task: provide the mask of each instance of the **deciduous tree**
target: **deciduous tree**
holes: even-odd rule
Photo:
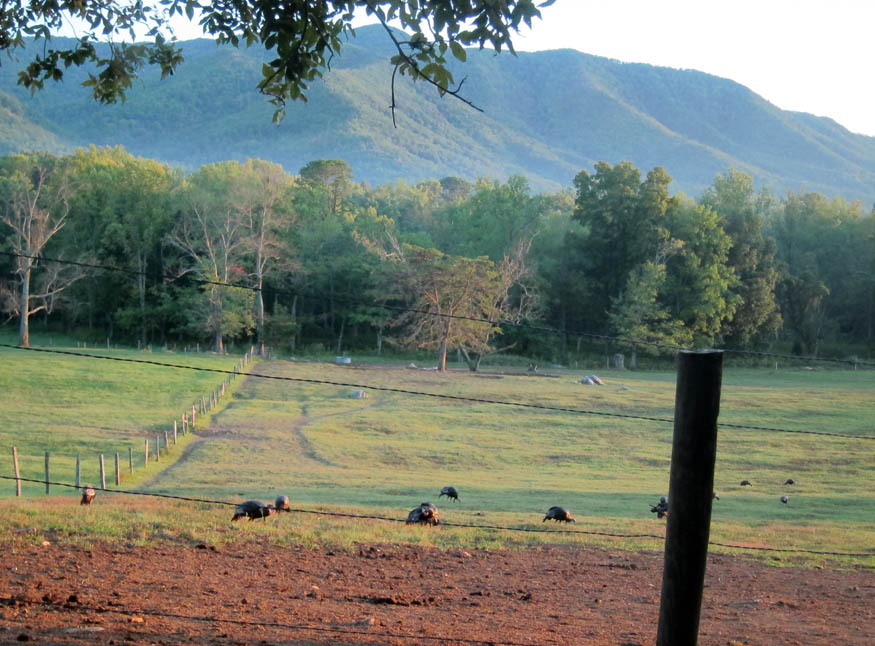
[[[236,194],[243,189],[244,177],[237,162],[222,162],[205,166],[190,176],[181,197],[183,210],[169,241],[182,251],[186,264],[185,271],[193,272],[203,282],[203,290],[209,303],[209,309],[192,309],[201,326],[212,335],[214,351],[224,353],[224,338],[241,336],[249,333],[254,326],[252,291],[215,284],[237,282],[245,276],[244,257],[248,221],[234,203]]]
[[[3,310],[19,318],[19,346],[30,347],[29,316],[44,310],[50,312],[63,291],[82,276],[83,272],[75,266],[49,262],[42,265],[38,257],[65,225],[70,211],[69,201],[75,189],[70,181],[64,161],[45,155],[15,155],[4,159],[0,171],[0,211],[2,222],[9,230],[9,245],[14,255],[15,272],[19,283],[17,293],[6,291],[3,295]],[[36,268],[41,269],[36,283],[33,279]]]
[[[701,201],[719,214],[721,225],[732,241],[726,262],[737,276],[737,281],[729,287],[736,297],[737,305],[733,316],[725,321],[722,334],[729,343],[746,347],[752,343],[765,341],[781,327],[782,320],[775,292],[779,274],[776,264],[774,240],[763,235],[764,219],[774,201],[768,193],[755,193],[752,176],[731,168],[727,173],[716,176],[713,186],[705,192]]]

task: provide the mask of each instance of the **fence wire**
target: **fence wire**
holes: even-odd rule
[[[457,401],[517,407],[557,412],[673,424],[675,419],[553,406],[538,404],[488,399],[387,387],[345,382],[262,374],[249,372],[246,376],[255,378],[321,385],[327,385],[427,397]],[[10,344],[0,343],[0,347],[19,350],[140,364],[169,368],[232,375],[242,374],[232,370],[191,366],[140,359],[117,357],[45,348],[25,347]],[[875,436],[858,435],[806,430],[723,423],[717,425],[728,428],[760,431],[875,441]]]
[[[665,540],[665,535],[645,533],[626,533],[573,529],[556,529],[444,522],[438,525],[454,528],[464,528],[542,534],[582,535],[626,539],[644,539]],[[709,541],[709,545],[719,546],[724,548],[782,553],[802,553],[816,555],[850,557],[875,557],[875,546],[868,552],[851,552],[825,551],[791,548],[754,547]],[[109,493],[162,498],[213,505],[237,507],[240,503],[220,500],[199,498],[179,495],[117,489],[111,489],[88,485],[92,489]],[[380,521],[407,524],[407,519],[371,514],[360,514],[298,508],[291,508],[289,512],[320,516]],[[0,479],[18,481],[77,489],[84,489],[83,485],[78,488],[75,484],[0,475]]]
[[[693,349],[684,346],[584,331],[563,331],[548,326],[505,320],[495,321],[483,318],[449,314],[400,306],[339,294],[332,294],[332,300],[380,308],[390,311],[414,313],[443,318],[485,323],[550,334],[556,336],[573,336],[637,347],[651,347],[672,352],[679,352]],[[721,351],[728,353],[749,356],[780,359],[798,362],[820,362],[840,364],[852,366],[875,367],[875,362],[853,359],[844,359],[803,355],[793,355],[736,348],[728,348]],[[0,255],[25,258],[121,273],[133,276],[150,276],[148,272],[41,256],[36,256],[0,251]],[[162,274],[161,278],[169,282],[173,282],[183,279],[199,284],[213,285],[252,291],[263,291],[262,287],[197,278],[186,273],[179,275]],[[302,290],[287,290],[279,288],[271,288],[271,292],[291,296],[303,294],[317,298],[325,298],[320,294],[308,293]]]

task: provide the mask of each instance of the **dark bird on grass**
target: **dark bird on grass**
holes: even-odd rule
[[[667,517],[668,513],[668,505],[666,497],[662,496],[657,504],[651,507],[650,511],[656,514],[657,518],[661,519]]]
[[[780,498],[780,501],[785,504],[787,504],[789,500],[788,496],[784,495],[783,494]]]
[[[745,479],[740,482],[740,486],[752,486],[752,483],[748,480]]]
[[[87,484],[82,493],[82,497],[80,501],[80,505],[90,505],[96,496],[96,490],[92,487]]]
[[[277,512],[281,511],[290,512],[290,505],[289,496],[281,495],[276,497],[275,501],[274,506]]]
[[[413,509],[409,514],[406,522],[409,524],[413,523],[417,523],[429,525],[439,525],[439,513],[437,508],[430,502],[422,502],[419,507]]]
[[[558,506],[554,506],[549,508],[542,522],[544,522],[549,519],[559,522],[576,522],[570,511]]]
[[[256,500],[247,500],[236,506],[232,521],[235,521],[246,516],[251,521],[261,518],[265,519],[272,514],[276,513],[276,509],[273,505],[268,505]]]
[[[454,487],[450,486],[445,486],[447,487],[443,487],[439,495],[439,497],[446,495],[450,499],[457,501],[459,500],[458,493]]]
[[[793,485],[795,484],[795,480],[791,478],[788,478],[784,483],[784,485]]]

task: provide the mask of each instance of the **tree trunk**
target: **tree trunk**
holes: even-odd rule
[[[223,308],[222,303],[220,300],[214,304],[214,351],[220,354],[224,354],[224,349],[222,329],[222,314]]]
[[[145,303],[146,281],[145,268],[146,270],[145,256],[145,252],[140,252],[137,259],[139,275],[138,276],[139,303],[140,309],[140,337],[141,343],[145,348],[146,344],[146,326]]]
[[[437,363],[437,370],[440,372],[446,372],[446,366],[447,344],[446,339],[441,339],[438,350]]]
[[[256,293],[255,305],[256,311],[256,341],[259,355],[263,357],[265,352],[264,333],[264,308],[263,293],[261,288],[262,284],[262,280],[260,276],[258,279],[259,287]]]
[[[20,314],[19,327],[19,345],[22,347],[29,347],[29,314],[30,282],[31,271],[29,263],[29,259],[22,259],[28,262],[28,267],[21,273],[21,286],[19,302],[19,310]]]
[[[378,327],[377,336],[377,350],[378,356],[381,355],[382,346],[383,338],[382,334],[383,330],[382,326]]]
[[[345,317],[341,319],[341,324],[337,342],[336,354],[341,355],[343,337],[345,328]]]
[[[296,293],[293,297],[290,313],[291,319],[294,325],[294,329],[291,340],[290,344],[291,348],[291,352],[295,353],[296,346],[296,342],[298,338],[299,334],[299,329],[297,323],[296,313],[297,307],[298,296]]]
[[[481,353],[474,353],[473,357],[465,348],[460,346],[459,350],[464,357],[464,359],[468,366],[471,372],[478,372],[480,364],[482,360],[483,354]]]
[[[265,313],[263,296],[264,260],[262,251],[264,247],[264,227],[262,223],[257,251],[255,266],[256,270],[257,286],[255,305],[256,331],[256,341],[259,355],[263,357],[265,352],[264,341],[264,319]]]

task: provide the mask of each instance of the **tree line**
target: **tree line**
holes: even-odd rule
[[[751,176],[730,168],[698,198],[670,192],[671,176],[660,166],[643,173],[631,163],[599,163],[575,176],[573,188],[553,194],[532,194],[525,177],[470,181],[456,177],[372,187],[352,181],[353,171],[343,160],[315,160],[292,175],[276,164],[256,159],[209,164],[189,173],[113,148],[88,148],[67,156],[31,153],[0,157],[0,306],[24,345],[29,345],[29,323],[124,343],[174,345],[202,343],[221,353],[229,342],[251,342],[283,352],[363,350],[381,352],[385,345],[436,351],[439,369],[453,350],[475,371],[484,356],[502,351],[561,362],[588,352],[600,352],[597,334],[637,341],[613,343],[633,354],[660,354],[662,346],[780,349],[803,355],[819,355],[826,345],[848,355],[872,356],[875,314],[875,217],[860,204],[812,193],[773,194],[767,189],[756,190]]]

